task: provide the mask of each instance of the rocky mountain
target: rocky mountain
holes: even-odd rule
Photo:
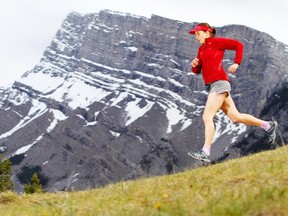
[[[8,89],[0,89],[0,150],[4,158],[10,158],[13,165],[13,179],[16,191],[23,191],[23,186],[36,171],[42,184],[47,191],[88,189],[123,180],[173,173],[198,166],[197,162],[187,156],[187,152],[202,147],[204,130],[201,117],[207,95],[201,76],[192,75],[190,65],[191,59],[195,57],[199,44],[188,32],[198,23],[187,23],[154,15],[149,18],[105,10],[98,13],[84,15],[74,12],[69,14],[45,51],[40,61],[34,68],[27,72]],[[287,143],[288,134],[287,130],[288,84],[288,46],[276,40],[266,33],[240,25],[230,25],[216,28],[218,36],[238,39],[245,44],[245,54],[243,62],[234,76],[230,76],[233,88],[232,93],[239,110],[268,120],[274,117],[279,123],[279,134],[277,144]],[[265,135],[261,129],[233,123],[220,111],[216,118],[216,133],[212,156],[216,162],[246,155],[255,152],[269,149]],[[225,53],[224,64],[226,68],[232,63],[234,56],[232,50]]]

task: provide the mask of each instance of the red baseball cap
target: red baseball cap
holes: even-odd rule
[[[202,31],[207,31],[212,32],[213,31],[212,28],[205,26],[201,25],[197,25],[194,29],[189,31],[190,34],[195,34],[195,32]]]

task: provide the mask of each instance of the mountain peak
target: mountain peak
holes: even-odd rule
[[[17,192],[23,190],[23,186],[35,171],[46,189],[52,191],[92,188],[113,182],[145,176],[166,174],[186,169],[195,166],[195,162],[186,155],[188,151],[200,148],[203,143],[203,125],[201,117],[207,95],[202,78],[191,73],[190,62],[197,52],[198,46],[193,37],[188,34],[191,24],[154,15],[150,18],[107,10],[98,13],[82,15],[76,12],[70,13],[45,51],[41,61],[14,83],[11,88],[0,90],[1,104],[0,148],[4,156],[12,161]],[[231,77],[232,93],[239,110],[267,119],[271,118],[286,119],[285,105],[288,98],[283,97],[287,83],[287,66],[283,63],[288,60],[283,47],[267,35],[244,26],[231,25],[217,28],[220,37],[232,37],[243,42],[245,46],[245,57],[236,75]],[[216,118],[216,133],[213,158],[217,161],[233,158],[271,147],[265,144],[265,136],[255,128],[232,123],[223,113],[219,112]],[[225,69],[232,63],[234,53],[228,51],[223,62]],[[284,122],[280,122],[280,130],[286,127]],[[283,140],[288,135],[282,132]]]

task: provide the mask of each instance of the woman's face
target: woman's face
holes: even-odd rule
[[[210,37],[210,33],[207,31],[200,31],[202,30],[195,32],[195,37],[197,41],[201,44],[204,44],[205,43],[205,39],[209,37]]]

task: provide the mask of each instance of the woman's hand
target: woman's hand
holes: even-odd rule
[[[228,69],[228,72],[233,73],[235,73],[239,65],[236,63],[232,64]]]
[[[191,64],[192,68],[194,68],[198,66],[199,60],[198,58],[195,58],[193,59]]]

